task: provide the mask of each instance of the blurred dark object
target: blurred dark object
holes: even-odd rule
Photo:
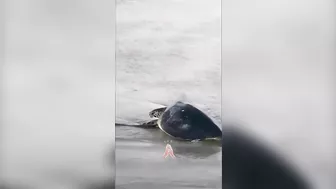
[[[108,181],[100,183],[92,184],[89,186],[83,187],[86,189],[115,189],[115,182],[113,181]]]
[[[306,181],[298,174],[297,170],[281,157],[254,138],[245,132],[234,128],[229,127],[223,128],[222,143],[222,185],[223,189],[309,189],[310,187]]]

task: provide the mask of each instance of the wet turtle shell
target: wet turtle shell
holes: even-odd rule
[[[167,108],[156,109],[150,112],[150,117],[152,114],[154,118],[157,115],[159,115],[158,124],[159,128],[164,132],[169,135],[173,137],[185,140],[195,140],[216,139],[221,138],[222,133],[219,127],[205,114],[194,106],[179,101],[173,105]]]

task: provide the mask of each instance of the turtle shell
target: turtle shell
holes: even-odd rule
[[[222,133],[219,127],[204,113],[195,107],[189,104],[184,103],[180,101],[169,107],[163,112],[158,121],[158,124],[161,130],[167,134],[173,137],[185,140],[203,140],[211,138],[221,138]]]

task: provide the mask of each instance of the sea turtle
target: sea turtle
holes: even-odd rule
[[[195,107],[189,104],[179,101],[169,107],[158,108],[149,112],[149,116],[155,119],[142,124],[144,126],[154,128],[152,127],[157,127],[170,136],[178,139],[187,140],[195,140],[216,139],[220,139],[222,134],[220,129],[208,116],[201,111]]]

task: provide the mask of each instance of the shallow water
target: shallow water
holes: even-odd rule
[[[171,138],[158,129],[148,129],[121,127],[116,127],[116,189],[147,188],[181,188],[185,189],[192,188],[221,188],[221,148],[219,142],[194,142],[178,141]],[[174,159],[170,157],[164,158],[163,156],[166,144],[171,144],[176,158]]]
[[[147,0],[135,1],[119,1],[117,8],[117,41],[116,122],[130,124],[148,120],[148,112],[153,109],[169,105],[179,99],[190,103],[208,114],[216,123],[220,123],[220,106],[221,102],[220,89],[220,0],[202,1],[164,0],[166,1]],[[143,129],[127,127],[116,127],[116,185],[118,189],[125,189],[142,188],[146,189],[167,188],[181,189],[210,188],[221,188],[221,148],[218,144],[199,142],[194,143],[177,141],[173,140],[158,129]],[[163,159],[165,147],[169,140],[177,159]]]

